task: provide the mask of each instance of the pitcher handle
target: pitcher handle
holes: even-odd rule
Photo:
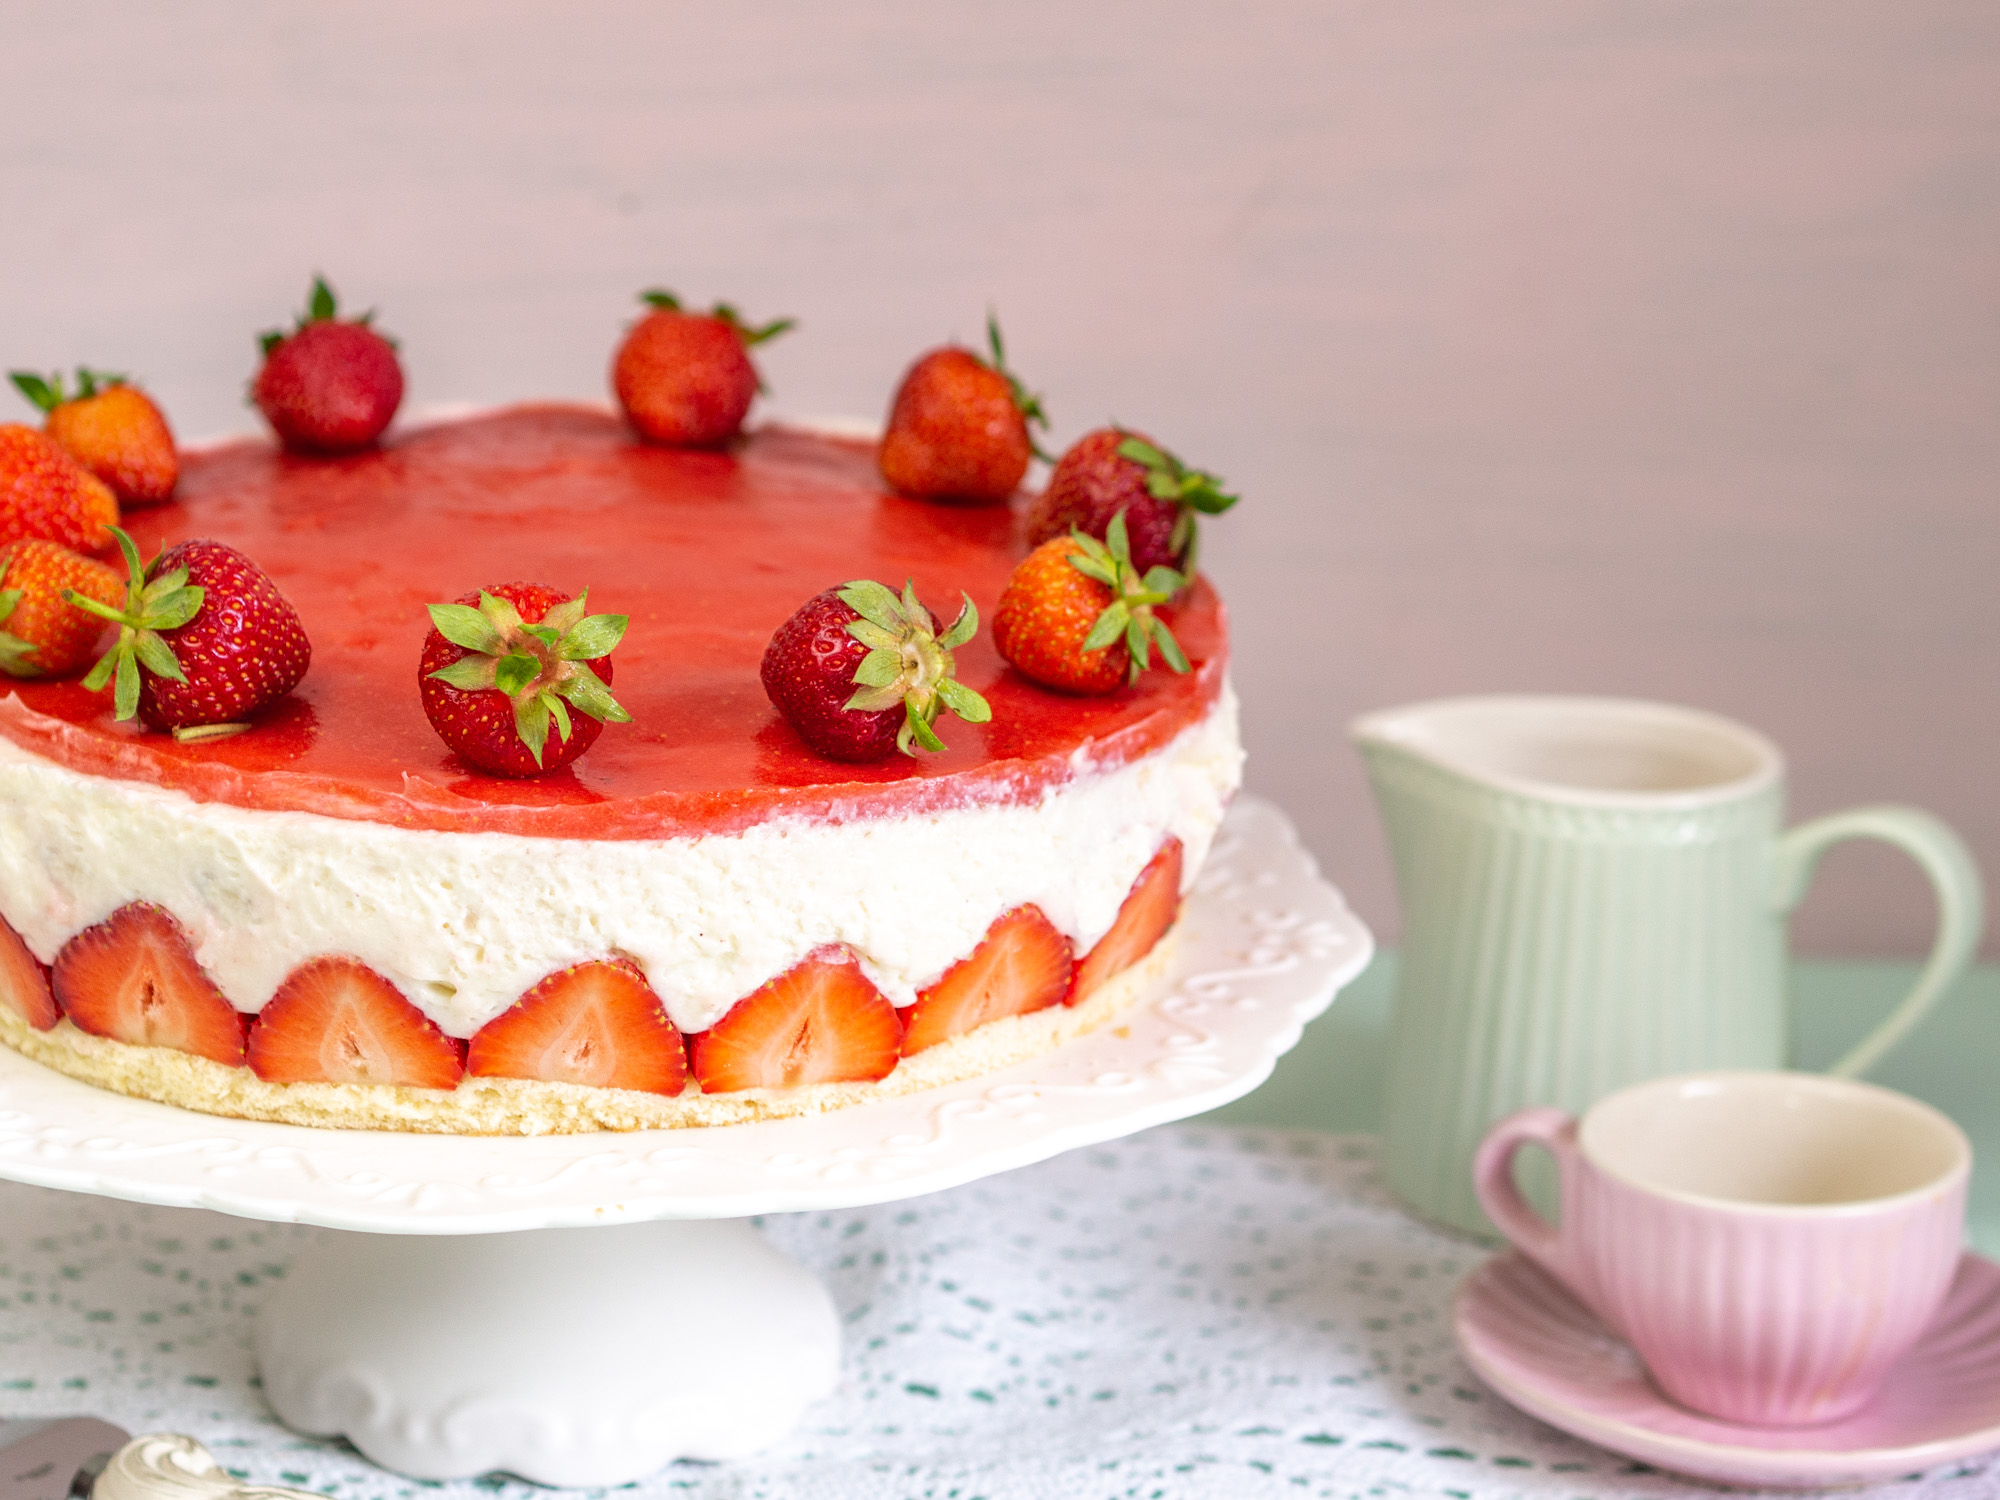
[[[1822,852],[1835,843],[1854,838],[1872,838],[1889,844],[1912,856],[1928,878],[1935,893],[1939,918],[1930,956],[1912,989],[1879,1026],[1828,1071],[1834,1076],[1855,1077],[1869,1070],[1887,1054],[1968,967],[1983,933],[1985,898],[1980,873],[1967,846],[1948,826],[1930,814],[1914,808],[1881,806],[1856,809],[1813,820],[1786,832],[1779,841],[1777,903],[1788,914],[1804,896]]]

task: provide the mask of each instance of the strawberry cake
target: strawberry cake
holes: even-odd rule
[[[991,707],[985,722],[939,721],[942,752],[848,764],[813,751],[765,696],[758,667],[775,630],[805,600],[849,578],[905,582],[945,618],[967,597],[987,622],[1029,545],[1016,508],[939,506],[886,491],[869,441],[767,425],[720,452],[645,446],[608,410],[531,404],[410,428],[381,448],[329,459],[246,440],[186,453],[176,499],[128,517],[142,554],[213,537],[257,560],[311,635],[311,671],[241,734],[182,739],[113,718],[110,695],[71,679],[10,683],[0,719],[0,1039],[40,1062],[104,1087],[218,1114],[346,1127],[501,1134],[708,1125],[816,1111],[954,1080],[1025,1059],[1109,1018],[1162,959],[1172,923],[1240,777],[1221,601],[1199,578],[1164,609],[1190,670],[1150,670],[1116,692],[1082,697],[1042,688],[1000,659],[985,628],[957,647],[957,677]],[[628,618],[611,686],[630,721],[607,724],[589,755],[540,777],[482,775],[439,741],[418,699],[427,605],[517,577],[548,580]]]

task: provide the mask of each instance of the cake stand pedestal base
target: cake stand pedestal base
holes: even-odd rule
[[[278,1417],[300,1432],[344,1436],[376,1464],[420,1479],[456,1479],[501,1470],[550,1486],[607,1486],[640,1479],[678,1458],[729,1459],[767,1447],[794,1427],[808,1405],[833,1391],[839,1374],[839,1321],[827,1289],[740,1220],[687,1220],[467,1236],[338,1234],[301,1256],[263,1310],[256,1340],[264,1389]]]

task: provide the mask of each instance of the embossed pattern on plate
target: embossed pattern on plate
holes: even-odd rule
[[[1213,1108],[1251,1091],[1371,956],[1372,938],[1299,844],[1291,822],[1272,804],[1248,795],[1237,798],[1185,908],[1172,966],[1111,1026],[1008,1069],[912,1095],[827,1114],[720,1128],[538,1137],[461,1137],[323,1130],[208,1116],[98,1090],[0,1048],[0,1178],[157,1204],[208,1208],[247,1217],[373,1232],[460,1234],[677,1218],[718,1218],[863,1205],[935,1191]]]

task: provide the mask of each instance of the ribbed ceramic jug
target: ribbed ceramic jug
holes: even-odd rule
[[[1940,921],[1930,958],[1912,991],[1833,1071],[1854,1076],[1880,1059],[1967,966],[1984,926],[1981,879],[1963,842],[1930,814],[1895,806],[1857,809],[1783,831],[1784,773],[1781,753],[1766,737],[1716,715],[1629,699],[1499,696],[1436,701],[1367,715],[1350,730],[1366,761],[1391,846],[1402,909],[1401,964],[1389,1047],[1383,1154],[1389,1187],[1424,1217],[1476,1233],[1493,1233],[1474,1196],[1470,1171],[1478,1143],[1491,1124],[1523,1107],[1551,1105],[1579,1114],[1606,1093],[1656,1076],[1719,1069],[1772,1069],[1786,1066],[1785,923],[1828,845],[1856,836],[1883,840],[1911,854],[1935,887]]]

